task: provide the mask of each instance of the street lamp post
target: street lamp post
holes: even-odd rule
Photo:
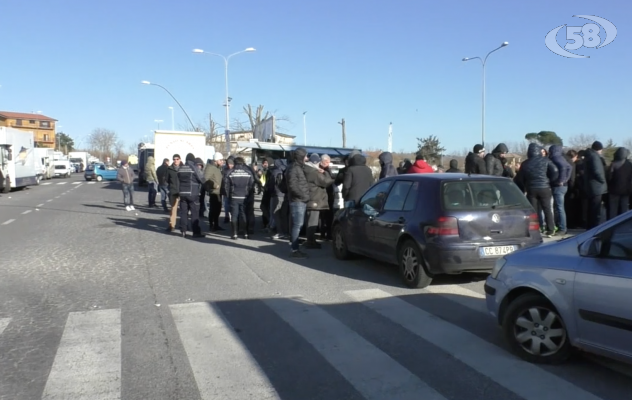
[[[228,62],[230,58],[241,53],[252,52],[256,51],[256,48],[249,47],[244,50],[225,56],[216,53],[206,52],[201,49],[194,49],[193,52],[199,54],[206,54],[220,57],[224,60],[225,64],[225,91],[226,123],[225,130],[226,152],[230,156],[230,136],[229,115],[230,99],[228,93]]]
[[[157,123],[157,129],[160,130],[160,125],[163,121],[164,120],[160,120],[157,119],[153,121]]]
[[[171,121],[172,131],[175,131],[174,124],[174,108],[170,106],[171,107],[167,107],[171,110]]]
[[[185,110],[179,102],[171,93],[171,92],[164,87],[158,84],[152,83],[148,81],[144,80],[145,81],[141,81],[142,84],[156,86],[161,88],[167,92],[171,97],[178,105],[181,109],[187,118],[191,125],[193,129],[193,131],[197,131],[196,127],[195,126],[188,115]]]
[[[303,121],[304,139],[304,146],[308,145],[307,144],[307,139],[306,132],[307,134],[306,127],[306,115],[307,111],[304,111],[303,114]]]
[[[482,62],[482,140],[481,145],[484,146],[485,144],[485,72],[486,62],[489,55],[498,50],[509,45],[509,42],[503,42],[499,47],[491,51],[486,55],[484,59],[480,57],[466,57],[461,60],[464,61],[468,61],[472,60],[477,59]]]

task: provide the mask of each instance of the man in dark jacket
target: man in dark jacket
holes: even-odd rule
[[[261,181],[254,167],[245,163],[244,164],[245,169],[253,176],[254,184],[249,194],[246,198],[244,202],[245,211],[246,215],[246,232],[249,234],[254,234],[255,226],[255,216],[254,209],[255,197],[255,193],[258,190],[262,190],[263,186]]]
[[[235,160],[235,167],[225,176],[225,184],[226,190],[231,206],[231,238],[236,241],[237,237],[239,220],[244,220],[246,228],[249,225],[248,216],[245,203],[254,190],[255,184],[254,178],[243,158],[237,157]],[[247,229],[244,238],[248,240],[249,236]]]
[[[315,237],[319,222],[320,212],[325,211],[329,209],[329,205],[326,188],[334,183],[334,181],[329,174],[325,174],[324,170],[320,168],[320,157],[316,154],[311,154],[309,161],[305,163],[304,170],[309,189],[310,197],[306,207],[307,215],[307,223],[306,232],[307,240],[305,244],[305,248],[320,249],[321,245],[317,243]]]
[[[326,189],[328,209],[320,211],[321,223],[321,239],[326,240],[332,240],[332,228],[334,216],[335,215],[334,208],[336,196],[336,189],[333,183],[335,179],[330,167],[331,159],[329,155],[323,153],[319,166],[323,170],[325,175],[332,179],[332,183]]]
[[[484,158],[485,154],[485,150],[483,146],[478,144],[473,147],[473,152],[468,153],[466,157],[465,164],[465,173],[470,174],[478,174],[487,175],[487,169],[486,164]]]
[[[555,228],[554,217],[552,207],[552,196],[551,183],[558,181],[558,171],[552,161],[544,156],[543,148],[535,143],[530,143],[527,154],[528,159],[522,163],[519,172],[522,177],[527,194],[528,199],[536,212],[541,208],[544,212],[546,224],[546,236],[553,236],[555,233]]]
[[[608,170],[608,185],[609,219],[613,218],[628,211],[629,211],[630,194],[632,193],[632,164],[628,159],[630,151],[623,147],[619,147],[614,154],[614,159]]]
[[[568,181],[570,180],[572,168],[564,156],[563,151],[563,147],[560,145],[552,145],[549,149],[549,157],[556,167],[558,171],[558,176],[557,180],[551,182],[552,192],[554,203],[554,209],[556,225],[562,235],[566,234],[568,228],[567,223],[567,219],[565,207],[565,197],[568,191]]]
[[[290,205],[291,227],[291,244],[292,252],[291,256],[294,258],[304,258],[307,256],[299,250],[299,235],[304,222],[306,211],[307,203],[310,199],[309,185],[306,178],[304,170],[307,155],[307,151],[303,148],[298,148],[292,152],[292,157],[293,161],[286,171],[287,194]]]
[[[484,159],[486,167],[487,174],[497,176],[503,176],[504,170],[503,165],[501,160],[504,158],[509,151],[507,146],[503,143],[499,143],[494,149],[491,154],[487,154]]]
[[[339,185],[343,184],[345,174],[348,169],[350,160],[353,156],[361,153],[357,150],[352,150],[351,152],[344,157],[343,156],[343,161],[345,165],[345,167],[341,168],[336,176],[334,185]]]
[[[179,154],[173,154],[173,162],[167,169],[167,183],[169,191],[169,197],[171,208],[167,231],[171,232],[175,227],[176,220],[178,215],[179,204],[180,200],[179,195],[179,188],[178,171],[181,165],[181,158]]]
[[[158,181],[158,188],[160,193],[161,203],[164,211],[167,212],[169,211],[167,207],[167,199],[169,195],[169,191],[167,181],[167,171],[169,167],[169,159],[165,158],[161,166],[157,168],[156,173]]]
[[[360,199],[373,183],[373,177],[371,169],[366,164],[366,158],[360,154],[355,154],[349,161],[349,165],[346,169],[343,183],[342,194],[345,201],[354,201],[358,203]]]
[[[222,206],[220,190],[221,190],[223,176],[221,171],[224,162],[222,154],[216,152],[213,157],[213,159],[208,159],[204,172],[204,187],[206,192],[209,193],[209,226],[211,231],[214,232],[224,230],[219,224],[219,217],[221,213]]]
[[[445,172],[450,173],[459,173],[463,172],[458,168],[458,160],[454,159],[451,159],[449,163],[450,168]]]
[[[200,188],[204,181],[202,172],[195,162],[195,156],[190,153],[186,155],[185,164],[178,169],[177,174],[179,185],[180,209],[180,228],[182,237],[186,237],[188,222],[188,215],[190,210],[191,218],[191,225],[193,233],[193,237],[202,237],[201,229],[199,219],[199,212]]]
[[[265,190],[268,185],[268,181],[272,179],[271,176],[270,166],[273,164],[272,158],[267,157],[263,159],[262,164],[261,172],[262,174],[260,179],[262,192],[262,198],[260,204],[260,209],[262,213],[262,218],[263,226],[268,232],[270,231],[271,217],[270,207],[271,203],[271,198],[269,190]]]
[[[384,178],[398,175],[397,171],[393,164],[393,158],[392,153],[388,152],[383,152],[378,156],[381,168],[379,179],[383,179]]]
[[[565,198],[565,209],[567,217],[567,227],[570,229],[579,228],[581,225],[581,203],[577,188],[576,173],[576,162],[578,158],[578,152],[572,149],[567,151],[564,157],[571,167],[571,173],[567,184],[568,188]]]
[[[284,201],[286,196],[287,188],[284,179],[284,175],[286,168],[284,160],[280,159],[275,159],[270,170],[270,179],[266,181],[266,190],[269,194],[270,198],[270,208],[271,218],[270,227],[273,233],[272,239],[288,238],[288,204]]]
[[[222,197],[222,202],[225,214],[224,223],[229,224],[231,220],[230,209],[230,203],[227,194],[225,184],[225,179],[228,174],[234,167],[234,156],[230,156],[226,159],[226,163],[222,169],[222,182],[220,190],[220,194]]]
[[[588,204],[588,220],[587,229],[591,229],[599,225],[603,222],[602,217],[602,196],[607,193],[607,183],[605,171],[605,162],[601,155],[604,146],[598,141],[594,141],[590,149],[586,149],[584,161],[584,188]]]

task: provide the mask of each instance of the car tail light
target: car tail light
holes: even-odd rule
[[[428,234],[440,236],[458,236],[459,232],[457,219],[454,217],[440,217],[437,221],[436,225],[428,228]]]
[[[529,217],[529,231],[538,231],[540,230],[538,214],[532,213]]]

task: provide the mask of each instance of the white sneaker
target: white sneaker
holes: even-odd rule
[[[131,211],[132,210],[130,206],[126,206],[126,210],[129,211]]]
[[[130,206],[130,210],[135,210],[134,206],[132,206],[134,205]]]

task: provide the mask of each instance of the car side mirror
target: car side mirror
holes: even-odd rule
[[[602,252],[602,245],[603,243],[601,238],[597,237],[593,237],[582,243],[579,247],[579,255],[583,257],[598,257]]]
[[[347,201],[343,204],[345,204],[345,208],[350,209],[352,209],[356,207],[355,201],[353,200],[349,200],[351,201]]]

